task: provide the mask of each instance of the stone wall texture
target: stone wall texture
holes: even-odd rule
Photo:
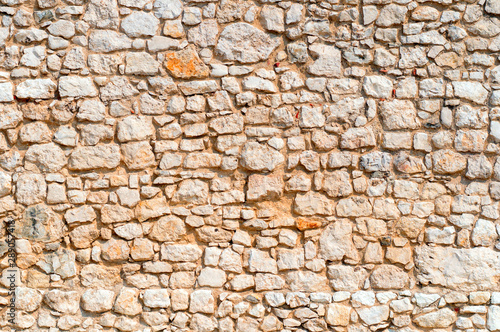
[[[0,331],[197,331],[201,332],[320,331],[500,331],[500,0],[255,0],[0,0],[0,287]],[[8,236],[16,237],[17,268],[11,266]],[[15,301],[15,321],[9,316],[11,299]]]

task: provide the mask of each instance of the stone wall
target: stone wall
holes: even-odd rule
[[[327,0],[323,1],[165,0],[0,0],[0,216],[2,220],[0,318],[0,331],[201,331],[304,331],[500,331],[500,81],[500,0]],[[17,257],[14,325],[9,321],[10,281],[7,222],[13,222]]]

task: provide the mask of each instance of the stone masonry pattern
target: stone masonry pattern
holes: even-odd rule
[[[65,0],[0,0],[0,311],[0,331],[145,332],[163,331],[236,332],[500,331],[500,0]],[[15,281],[10,279],[8,234],[14,235],[17,264]],[[10,299],[15,298],[15,321],[8,316]],[[15,297],[8,294],[12,283]]]

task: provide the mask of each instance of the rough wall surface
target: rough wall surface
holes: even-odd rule
[[[2,17],[0,32],[0,217],[13,225],[17,258],[14,325],[9,316],[11,273],[7,241],[0,242],[2,277],[0,329],[32,331],[353,331],[500,331],[500,213],[500,0],[338,0],[290,2],[275,0],[0,0]],[[5,222],[1,236],[9,239]]]

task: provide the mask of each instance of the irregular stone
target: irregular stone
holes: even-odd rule
[[[330,325],[337,326],[348,326],[350,319],[351,307],[341,304],[333,303],[328,305],[325,318],[326,322]]]
[[[115,301],[115,294],[112,290],[98,289],[88,289],[83,293],[81,298],[82,308],[87,311],[95,313],[100,313],[108,311],[112,309]]]
[[[310,46],[309,50],[316,59],[312,64],[307,67],[307,71],[311,74],[317,76],[336,77],[340,77],[341,69],[341,54],[340,50],[335,47],[317,43]]]
[[[118,33],[112,30],[92,30],[89,37],[89,47],[90,51],[107,53],[123,50],[130,49],[132,45],[132,40],[122,33]],[[93,58],[95,62],[95,60],[100,59],[107,59],[100,55],[89,55],[89,63]]]
[[[145,52],[130,52],[125,56],[126,62],[125,73],[135,75],[154,75],[158,72],[159,68],[159,64],[152,56]]]
[[[98,92],[93,83],[91,78],[87,78],[75,76],[64,76],[59,78],[58,87],[59,95],[62,97],[71,97],[75,98],[90,97],[94,97],[98,95]]]
[[[142,200],[135,208],[135,214],[137,219],[141,222],[145,221],[152,218],[156,218],[164,215],[170,213],[165,197],[159,197],[148,200]]]
[[[148,237],[153,240],[163,242],[174,242],[179,240],[182,236],[186,234],[186,229],[185,224],[183,220],[175,216],[164,216],[155,222]]]
[[[463,171],[466,167],[467,159],[463,156],[451,150],[445,149],[433,153],[433,169],[435,173],[442,174],[451,174]]]
[[[449,308],[444,308],[436,311],[425,314],[414,319],[414,321],[418,326],[426,328],[445,328],[451,325],[456,321],[457,317],[455,312]]]
[[[23,112],[19,111],[16,105],[8,104],[0,104],[0,129],[2,130],[7,129],[11,129],[15,128],[21,122],[23,118]]]
[[[64,314],[76,314],[79,309],[80,295],[75,291],[49,290],[44,296],[44,302],[52,309]]]
[[[93,28],[109,29],[113,29],[118,27],[119,19],[119,15],[118,8],[116,0],[90,0],[87,6],[83,19],[85,21]]]
[[[32,205],[43,202],[45,200],[47,187],[44,176],[40,174],[30,173],[25,173],[20,174],[17,180],[16,187],[17,185],[16,195],[16,199],[18,203],[26,205]]]
[[[53,98],[57,85],[50,79],[29,79],[17,84],[15,92],[15,96],[20,99],[49,99]]]
[[[57,145],[53,143],[49,143],[45,144],[35,144],[30,146],[26,152],[25,156],[25,160],[36,165],[40,171],[45,172],[56,172],[62,169],[67,163],[67,159],[62,149]]]
[[[121,145],[121,152],[123,161],[129,170],[136,170],[145,169],[152,166],[156,165],[155,157],[150,144],[146,141],[139,142],[132,142],[125,144]]]
[[[249,170],[254,171],[271,171],[284,162],[284,158],[282,154],[266,145],[263,145],[256,142],[249,142],[244,145],[241,153],[241,157],[240,162],[241,166]]]
[[[345,258],[353,260],[358,260],[359,258],[358,253],[352,241],[352,224],[347,220],[340,220],[326,227],[324,231],[321,234],[319,241],[319,253],[324,260],[331,261],[341,261]]]
[[[170,244],[168,245],[166,244],[161,246],[161,254],[162,260],[166,260],[174,262],[190,262],[197,261],[200,257],[201,259],[202,251],[198,246],[194,244],[184,244],[186,245],[178,244]]]
[[[193,43],[198,47],[203,48],[210,46],[214,46],[216,45],[219,28],[216,20],[212,19],[208,19],[203,21],[202,23],[192,28],[188,32],[188,42]]]
[[[156,0],[153,5],[155,15],[157,18],[170,20],[179,17],[182,12],[183,6],[182,2],[178,0]]]
[[[146,37],[150,37],[155,35],[159,25],[159,20],[152,14],[140,11],[135,11],[126,17],[121,21],[121,29],[130,37],[135,38]]]
[[[372,206],[366,198],[360,196],[358,197],[352,197],[341,199],[338,203],[336,207],[336,212],[339,217],[354,217],[369,216],[372,212]]]
[[[302,215],[309,216],[317,214],[322,215],[332,215],[334,212],[330,199],[318,193],[312,192],[308,192],[304,194],[299,193],[295,198],[293,208],[295,213]]]
[[[197,204],[206,204],[208,201],[208,184],[200,180],[183,180],[179,185],[176,192],[172,198],[172,203]]]
[[[387,320],[389,316],[389,306],[385,305],[379,306],[373,306],[373,307],[357,309],[357,312],[361,320],[368,325],[375,325],[380,324]]]
[[[171,75],[177,78],[187,79],[200,78],[205,78],[209,76],[210,71],[208,67],[203,63],[199,57],[195,47],[191,45],[180,51],[167,53],[166,52],[164,65]]]
[[[381,265],[372,272],[370,278],[371,286],[377,289],[402,289],[406,287],[409,281],[409,277],[404,271],[397,267],[392,265]]]
[[[248,179],[248,189],[246,195],[248,201],[269,200],[274,200],[278,199],[283,195],[284,183],[282,177],[279,175],[266,175],[252,174]]]
[[[478,104],[484,105],[486,103],[488,96],[488,92],[481,83],[477,82],[461,81],[461,82],[455,80],[452,84],[454,90],[455,96],[465,99],[469,100]]]
[[[377,98],[388,98],[392,95],[393,85],[392,81],[387,78],[383,76],[368,76],[364,78],[363,85],[363,89],[367,95]]]
[[[139,290],[127,287],[123,287],[120,291],[117,296],[114,304],[113,309],[116,313],[125,315],[134,316],[142,312],[142,306],[138,299],[139,294]]]
[[[116,144],[101,144],[94,146],[82,146],[74,149],[70,156],[68,165],[69,169],[79,171],[99,169],[115,169],[120,163],[121,156],[120,155],[120,147]]]
[[[270,36],[258,29],[246,23],[234,23],[224,28],[219,37],[215,50],[216,54],[222,57],[226,61],[237,61],[243,63],[255,63],[260,61],[267,60],[271,53],[277,48],[280,43],[279,39],[270,37]]]
[[[488,248],[457,249],[446,247],[435,247],[424,246],[416,248],[415,255],[415,262],[417,269],[417,278],[422,284],[426,285],[430,283],[457,290],[466,291],[484,290],[493,289],[496,282],[500,276],[500,269],[497,268],[500,257],[496,252]],[[457,266],[462,267],[457,270]]]

